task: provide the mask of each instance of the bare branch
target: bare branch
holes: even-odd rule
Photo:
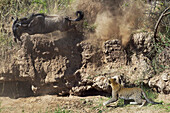
[[[170,6],[168,7],[163,11],[158,20],[155,26],[154,31],[154,37],[156,40],[156,35],[158,27],[163,17],[169,15],[170,13],[170,12],[166,13],[170,8]]]

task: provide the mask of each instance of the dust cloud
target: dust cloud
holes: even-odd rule
[[[142,19],[144,15],[144,9],[145,9],[142,1],[138,0],[93,0],[89,0],[83,1],[85,0],[80,0],[77,4],[77,9],[80,10],[84,11],[85,15],[85,20],[92,26],[96,25],[95,32],[93,33],[86,32],[89,34],[87,40],[93,43],[94,44],[104,43],[107,40],[116,39],[120,39],[122,43],[123,46],[126,46],[130,39],[131,35],[133,31],[140,28],[143,22]]]

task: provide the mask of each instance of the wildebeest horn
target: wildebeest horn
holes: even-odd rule
[[[30,24],[21,24],[22,27],[26,27]]]
[[[16,23],[17,26],[22,26],[22,24],[20,23]]]
[[[14,21],[18,21],[18,18],[15,19],[14,17],[11,17],[11,20]]]
[[[15,20],[14,17],[11,17],[11,20]]]

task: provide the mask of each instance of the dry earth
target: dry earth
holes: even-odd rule
[[[23,98],[15,99],[11,99],[7,97],[0,97],[0,112],[3,113],[63,113],[67,112],[76,113],[166,113],[170,112],[170,95],[164,95],[160,94],[157,99],[158,100],[156,101],[161,100],[165,103],[162,105],[152,105],[148,104],[141,108],[140,109],[138,105],[136,105],[116,106],[116,103],[110,104],[110,106],[109,107],[105,107],[101,104],[105,101],[109,99],[108,98],[103,96],[96,96],[80,97],[76,96],[62,97],[58,97],[55,95],[49,95],[34,97]]]

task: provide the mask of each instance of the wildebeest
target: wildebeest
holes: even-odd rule
[[[13,26],[12,24],[12,29],[14,37],[14,41],[17,42],[17,40],[21,41],[21,39],[20,38],[23,33],[28,33],[30,35],[39,34],[43,34],[52,32],[57,30],[62,31],[60,32],[66,31],[74,27],[75,26],[71,24],[71,21],[79,21],[83,19],[84,15],[82,11],[77,11],[76,14],[77,18],[75,19],[71,19],[70,17],[57,15],[53,16],[48,16],[42,13],[34,14],[27,18],[26,17],[18,19],[19,18],[14,19]]]

